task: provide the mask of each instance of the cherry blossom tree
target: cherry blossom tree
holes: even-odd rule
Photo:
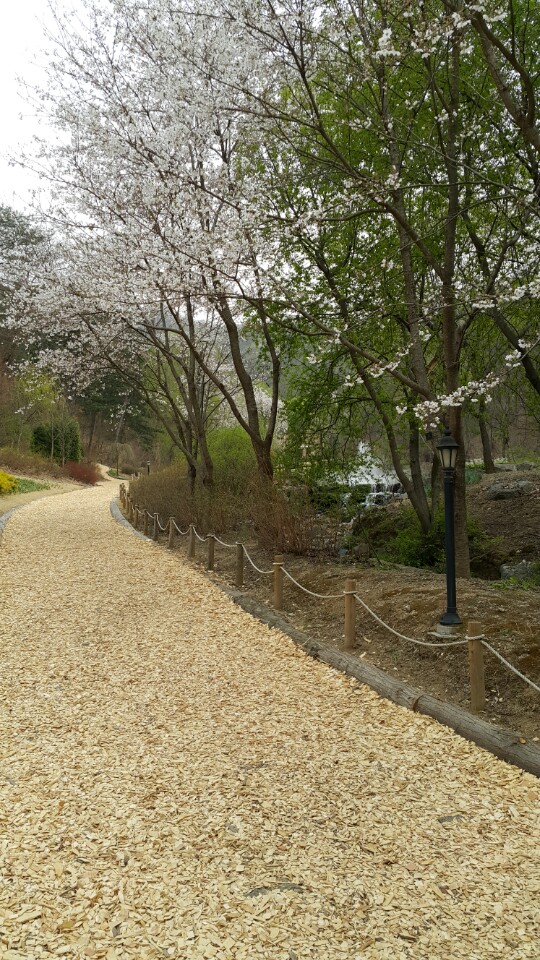
[[[41,170],[54,186],[53,218],[62,232],[82,236],[91,255],[76,281],[85,301],[93,301],[92,313],[116,325],[113,334],[102,329],[102,341],[140,323],[140,313],[167,309],[167,325],[154,339],[154,349],[170,356],[173,340],[190,351],[197,366],[216,387],[251,440],[262,475],[272,475],[271,447],[277,419],[280,359],[272,337],[272,321],[260,290],[259,256],[243,212],[236,153],[239,132],[214,85],[192,71],[191,59],[205,60],[207,31],[190,31],[180,11],[162,10],[158,3],[143,14],[135,3],[112,3],[105,12],[92,3],[86,6],[87,21],[75,31],[59,21],[59,54],[51,66],[51,81],[47,101],[63,139],[55,149],[44,148]],[[209,363],[192,332],[198,329],[197,310],[221,321],[234,376],[233,384]],[[262,371],[249,370],[242,351],[242,333],[255,328],[264,346]],[[259,374],[272,385],[270,411],[264,418],[257,399],[256,379]],[[237,387],[243,397],[237,402]]]

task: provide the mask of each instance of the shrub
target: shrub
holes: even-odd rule
[[[97,484],[101,478],[101,476],[94,463],[79,463],[72,461],[67,461],[64,466],[64,472],[69,478],[79,482],[91,485]]]
[[[248,483],[236,489],[218,480],[211,489],[197,488],[192,494],[184,466],[177,464],[130,482],[130,492],[136,504],[151,513],[157,512],[164,522],[172,515],[181,527],[186,528],[193,523],[201,534],[213,533],[241,539],[255,536],[264,549],[306,554],[335,549],[337,533],[327,525],[321,538],[321,524],[317,521],[305,487],[300,485],[288,489],[277,483],[252,475]]]
[[[320,523],[317,519],[306,488],[300,485],[288,489],[269,481],[262,481],[258,476],[251,486],[247,500],[251,522],[261,547],[270,550],[284,551],[289,553],[306,554],[320,552],[321,539],[318,534]],[[332,543],[335,538],[326,536],[326,548]]]
[[[17,488],[17,479],[9,474],[5,473],[4,471],[0,471],[0,495],[6,495],[15,492]]]
[[[375,552],[381,559],[385,559],[408,566],[428,568],[443,572],[445,564],[444,532],[445,528],[444,509],[438,511],[430,529],[426,534],[422,532],[417,516],[412,508],[403,506],[398,513],[389,514],[386,510],[372,510],[359,517],[352,531],[366,536]],[[497,548],[497,542],[487,536],[475,519],[468,518],[467,525],[471,564],[473,570],[482,568],[491,552]]]
[[[215,485],[223,485],[230,491],[239,491],[245,488],[255,473],[257,468],[255,456],[252,445],[245,431],[239,427],[225,427],[214,430],[208,436],[208,447],[214,466]]]
[[[465,465],[465,483],[468,485],[472,485],[478,483],[484,477],[484,472],[482,468],[474,465]]]
[[[220,485],[210,491],[199,487],[192,493],[184,464],[174,464],[163,469],[154,471],[149,475],[145,473],[130,483],[130,492],[139,506],[151,512],[158,512],[161,517],[166,519],[173,515],[181,526],[187,526],[191,523],[195,524],[200,531],[222,533],[234,526],[238,519],[239,499],[237,495],[227,494]]]

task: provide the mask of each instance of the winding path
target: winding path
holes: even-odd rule
[[[382,701],[371,691],[308,658],[283,635],[256,622],[178,556],[132,536],[111,518],[108,506],[117,484],[111,483],[29,504],[11,517],[0,545],[0,954],[2,960],[49,958],[275,960],[524,960],[538,957],[540,928],[539,783],[532,777],[499,761],[434,722]]]

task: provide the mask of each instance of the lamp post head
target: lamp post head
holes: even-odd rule
[[[446,427],[443,435],[437,444],[437,448],[441,464],[445,471],[449,470],[454,471],[456,466],[457,456],[459,445],[451,434],[450,429]]]

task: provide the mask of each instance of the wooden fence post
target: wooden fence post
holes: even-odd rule
[[[236,542],[236,561],[235,584],[237,588],[241,588],[243,586],[244,578],[244,550],[242,542]]]
[[[174,545],[175,531],[174,518],[170,516],[169,521],[168,547],[172,549]]]
[[[345,615],[344,620],[344,630],[345,640],[344,649],[349,650],[353,648],[355,643],[356,609],[356,600],[354,595],[356,591],[356,581],[353,579],[346,579],[345,585],[344,596]]]
[[[145,508],[144,513],[143,528],[144,536],[148,536],[148,512]]]
[[[195,538],[195,528],[193,524],[189,524],[189,540],[188,557],[191,559],[195,558],[196,541]]]
[[[273,583],[274,605],[275,609],[280,610],[283,608],[283,555],[275,555],[273,563]]]
[[[159,540],[158,539],[158,513],[154,513],[153,516],[153,528],[152,539],[155,541]]]
[[[485,690],[484,658],[482,641],[479,639],[468,639],[470,681],[471,699],[471,709],[475,712],[479,712],[485,710],[486,703]],[[467,637],[476,637],[482,634],[481,624],[477,622],[471,621],[467,623]]]
[[[208,548],[207,567],[208,570],[214,570],[215,544],[215,536],[210,534],[207,539]]]

